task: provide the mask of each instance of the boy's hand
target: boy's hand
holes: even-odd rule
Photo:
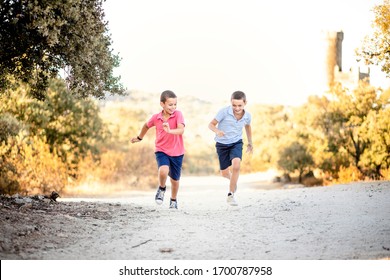
[[[168,134],[170,131],[169,123],[168,122],[164,122],[163,125],[164,132],[165,130]]]
[[[247,146],[247,148],[246,153],[253,154],[253,146],[250,142]]]
[[[142,141],[137,137],[131,139],[131,143],[136,143]]]
[[[223,131],[219,130],[216,132],[216,135],[219,137],[223,137],[225,134]]]

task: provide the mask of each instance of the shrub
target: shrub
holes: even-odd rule
[[[17,135],[20,130],[20,124],[17,119],[10,114],[7,113],[5,114],[0,115],[0,143],[2,142],[6,142],[8,138],[8,137]]]
[[[337,178],[335,183],[345,183],[359,181],[363,179],[364,177],[360,170],[355,166],[351,165],[348,167],[341,167],[338,173],[338,178]]]
[[[9,138],[8,144],[3,143],[0,147],[0,157],[1,159],[0,168],[2,175],[7,175],[2,178],[0,189],[1,193],[12,194],[19,192],[28,195],[47,193],[54,190],[60,192],[68,182],[67,167],[56,154],[50,152],[50,148],[45,139],[41,139],[36,136],[30,137],[20,134],[18,136]]]

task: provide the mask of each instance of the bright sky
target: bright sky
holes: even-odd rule
[[[166,89],[171,89],[178,95],[192,95],[207,100],[214,101],[229,100],[231,93],[236,90],[242,90],[247,94],[249,102],[291,105],[298,105],[304,103],[309,95],[318,93],[324,80],[323,72],[324,50],[323,31],[344,31],[343,52],[343,68],[348,69],[355,64],[354,50],[361,45],[361,41],[370,31],[373,18],[372,6],[383,2],[379,0],[234,0],[107,0],[104,5],[113,44],[114,52],[122,57],[121,66],[116,73],[122,77],[122,81],[128,89],[159,93]],[[371,77],[374,84],[377,78]]]

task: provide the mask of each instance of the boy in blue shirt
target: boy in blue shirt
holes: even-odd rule
[[[230,205],[234,206],[238,205],[234,197],[234,193],[236,192],[242,157],[243,144],[242,135],[243,128],[245,127],[246,134],[248,142],[247,147],[247,152],[252,153],[253,149],[251,126],[251,114],[244,109],[247,102],[245,93],[241,91],[235,91],[231,97],[231,105],[221,109],[207,127],[215,133],[216,149],[218,155],[221,173],[222,176],[230,180],[229,191],[227,201]]]

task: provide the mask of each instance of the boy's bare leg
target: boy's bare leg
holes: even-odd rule
[[[232,173],[229,168],[227,168],[223,170],[221,170],[221,175],[229,180],[230,180],[229,188],[229,192],[233,193],[235,192],[237,188],[237,184],[239,176],[241,159],[239,158],[234,158],[232,161]]]
[[[163,188],[166,187],[166,181],[168,176],[169,170],[169,166],[165,165],[163,165],[159,167],[158,172],[158,176],[159,186]]]
[[[229,169],[230,168],[225,168],[227,169],[221,170],[221,173],[222,177],[227,178],[229,181],[231,177],[231,173]]]
[[[240,167],[241,159],[239,158],[234,158],[232,161],[232,172],[230,178],[230,182],[229,189],[230,187],[230,192],[233,193],[236,191],[238,179],[239,177]]]
[[[175,180],[171,179],[170,182],[171,180],[171,197],[172,199],[176,199],[177,197],[179,186],[179,182],[180,182],[179,180]]]

